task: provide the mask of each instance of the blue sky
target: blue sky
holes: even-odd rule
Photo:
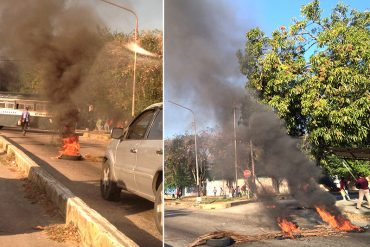
[[[256,1],[248,0],[215,0],[209,1],[213,4],[222,3],[229,8],[224,10],[234,12],[234,20],[241,29],[230,31],[230,37],[222,37],[226,42],[236,39],[235,35],[241,38],[237,38],[239,42],[239,47],[235,47],[235,51],[227,51],[235,53],[237,49],[242,49],[245,42],[245,34],[249,28],[259,26],[268,36],[274,30],[282,26],[289,26],[292,22],[293,17],[300,19],[300,7],[312,1],[306,0],[260,0]],[[186,110],[165,102],[165,138],[173,137],[174,135],[192,131],[192,116],[190,112]],[[171,100],[184,105],[193,109],[198,120],[197,123],[200,129],[217,124],[211,117],[205,118],[202,116],[208,115],[206,111],[198,110],[194,99],[198,98],[203,96],[197,94],[196,90],[183,91],[180,95],[179,93],[174,94],[171,88],[173,82],[166,80],[166,74],[172,73],[165,70],[165,100]],[[327,16],[339,1],[347,5],[352,9],[357,9],[363,11],[370,8],[370,1],[366,0],[338,1],[334,0],[321,0],[320,6],[323,10],[323,16]],[[246,80],[236,71],[233,79],[234,83],[239,85],[242,91]],[[169,61],[180,59],[165,53],[165,58]],[[195,4],[204,1],[199,1],[194,1]],[[166,17],[166,7],[165,9],[165,19]],[[188,18],[195,18],[190,16]]]
[[[163,0],[109,0],[109,1],[123,6],[131,9],[137,14],[139,22],[139,30],[149,30],[156,29],[163,30]],[[88,4],[92,5],[96,9],[98,13],[105,22],[110,29],[110,30],[115,31],[128,33],[133,31],[135,27],[135,17],[131,13],[108,4],[99,0],[89,0]],[[79,0],[84,2],[87,0]]]

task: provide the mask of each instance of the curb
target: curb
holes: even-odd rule
[[[14,155],[16,164],[27,176],[30,181],[41,189],[45,191],[48,197],[57,207],[66,220],[66,224],[71,223],[75,225],[79,230],[82,245],[88,247],[119,247],[123,246],[128,247],[137,247],[137,244],[121,232],[97,212],[88,206],[79,198],[75,196],[72,192],[59,182],[30,158],[25,153],[15,146],[2,136],[0,136],[0,146],[7,155],[10,156]]]
[[[94,140],[98,140],[107,141],[111,139],[110,134],[102,134],[98,133],[84,132],[82,136],[82,137],[87,138]]]
[[[185,203],[179,202],[172,202],[168,201],[164,203],[167,205],[172,206],[179,206],[196,207],[200,209],[210,210],[211,209],[222,209],[229,208],[235,206],[246,204],[253,202],[256,202],[256,200],[239,200],[241,201],[225,202],[218,202],[206,204],[195,204],[195,203],[190,205]]]

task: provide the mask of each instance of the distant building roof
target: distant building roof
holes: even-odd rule
[[[345,159],[364,160],[369,160],[370,162],[370,148],[340,148],[336,147],[329,150],[334,154],[341,158]]]

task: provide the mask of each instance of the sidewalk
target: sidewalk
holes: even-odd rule
[[[77,246],[72,243],[59,243],[49,239],[45,231],[42,231],[45,226],[49,226],[52,224],[64,224],[62,217],[58,215],[54,216],[50,216],[40,204],[34,200],[25,198],[30,196],[25,193],[25,178],[13,168],[9,168],[0,163],[0,215],[1,219],[0,224],[0,246],[25,247],[23,246],[34,247],[66,247]]]

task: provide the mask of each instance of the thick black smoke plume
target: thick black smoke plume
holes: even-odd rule
[[[18,69],[16,65],[10,60],[9,59],[4,57],[0,57],[0,91],[11,91],[19,86],[18,83],[19,80],[18,75]]]
[[[21,57],[38,66],[42,71],[43,92],[54,108],[54,113],[59,124],[77,120],[77,115],[76,107],[71,98],[72,94],[82,83],[87,73],[103,44],[99,29],[103,24],[92,9],[78,2],[72,2],[64,0],[1,0],[0,5],[0,43],[1,49],[8,57]]]
[[[317,167],[298,148],[299,142],[288,136],[284,128],[284,124],[276,117],[273,111],[257,103],[241,85],[234,82],[241,79],[235,51],[241,48],[244,41],[243,36],[239,31],[241,27],[236,24],[235,15],[226,1],[171,0],[165,2],[165,58],[166,98],[175,99],[190,99],[193,103],[191,107],[196,110],[197,117],[202,121],[213,118],[222,129],[225,138],[232,140],[233,136],[233,107],[238,107],[239,122],[237,139],[242,140],[239,146],[245,145],[238,149],[246,151],[238,155],[245,161],[249,155],[249,141],[252,140],[255,147],[260,151],[256,164],[259,174],[277,179],[287,179],[291,193],[302,205],[311,207],[318,205],[324,206],[336,212],[334,206],[335,200],[327,193],[322,191],[317,183],[322,171]],[[222,170],[233,172],[234,154],[230,153],[229,161],[222,164]],[[276,208],[273,212],[274,216],[284,214],[282,209]],[[244,32],[248,30],[248,25],[244,25]],[[268,200],[274,200],[271,196]]]

